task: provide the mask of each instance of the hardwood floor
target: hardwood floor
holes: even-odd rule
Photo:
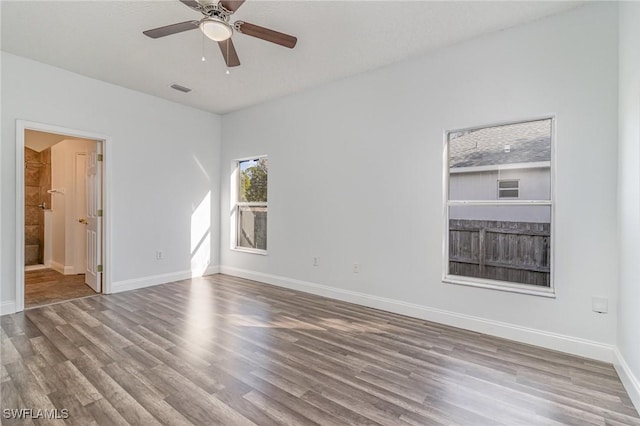
[[[52,269],[39,269],[25,272],[25,308],[30,308],[82,297],[90,296],[96,294],[90,287],[85,284],[85,275],[64,275]]]
[[[307,424],[462,425],[640,425],[640,419],[611,365],[445,326],[224,275],[216,275],[112,295],[98,295],[1,317],[2,358],[0,379],[2,408],[69,409],[67,423],[82,425],[100,424],[243,425]],[[2,420],[3,424],[33,424],[29,421]]]

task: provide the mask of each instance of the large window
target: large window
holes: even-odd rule
[[[267,217],[268,207],[267,203],[268,183],[268,162],[266,157],[256,159],[237,161],[237,194],[235,214],[236,241],[235,248],[265,253],[267,249]]]
[[[447,133],[446,241],[444,281],[526,293],[546,295],[553,295],[551,230],[552,218],[552,150],[553,118],[453,131]]]

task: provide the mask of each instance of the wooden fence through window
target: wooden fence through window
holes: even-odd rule
[[[550,286],[550,223],[517,222],[451,219],[449,223],[449,275],[482,278],[548,287]]]

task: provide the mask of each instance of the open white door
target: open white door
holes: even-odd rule
[[[75,273],[85,273],[87,266],[87,259],[86,248],[87,239],[86,235],[87,213],[87,208],[88,204],[86,198],[87,185],[86,181],[87,169],[87,152],[75,152],[75,179],[74,183],[75,205],[75,216],[79,220],[74,224],[73,241],[73,268]]]
[[[101,292],[102,276],[102,237],[102,199],[101,182],[102,178],[101,155],[102,144],[98,142],[94,151],[87,153],[86,164],[86,189],[87,211],[86,238],[86,253],[87,257],[86,266],[85,283],[91,287],[95,292]]]

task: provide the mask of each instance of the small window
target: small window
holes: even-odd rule
[[[238,173],[237,180],[237,198],[235,202],[235,248],[264,253],[267,249],[268,181],[268,161],[266,157],[255,159],[237,161],[236,173]]]
[[[553,295],[552,276],[552,241],[551,237],[553,204],[552,192],[552,138],[553,118],[451,131],[446,136],[446,163],[447,173],[445,197],[446,208],[444,280],[448,282],[540,295]]]
[[[519,196],[519,180],[498,180],[498,199],[517,199]]]

